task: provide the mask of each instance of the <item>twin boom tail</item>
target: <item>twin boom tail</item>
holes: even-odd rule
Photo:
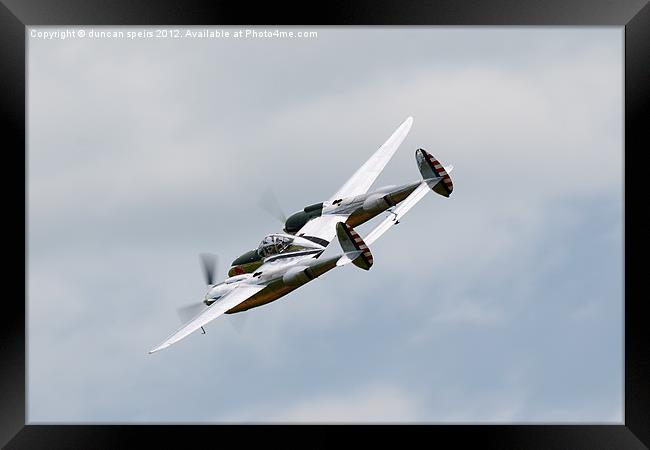
[[[364,270],[369,270],[373,263],[373,257],[367,245],[358,233],[348,224],[340,221],[336,226],[336,231],[339,242],[344,252],[337,262],[336,266],[341,266],[351,262]],[[445,197],[449,197],[453,190],[453,184],[449,174],[454,166],[445,167],[430,154],[423,149],[417,149],[415,153],[417,165],[425,183],[436,193]],[[404,200],[404,204],[397,207],[394,223],[398,223],[397,219],[419,201],[427,190],[423,183],[422,186],[416,189]],[[374,242],[392,223],[379,225],[368,237],[370,243]]]
[[[447,169],[429,153],[422,149],[418,149],[415,154],[418,167],[422,176],[427,183],[431,187],[433,191],[445,197],[449,197],[453,190],[453,184],[448,172],[450,172],[453,167]]]
[[[344,265],[350,262],[365,270],[369,270],[373,263],[373,257],[368,247],[358,233],[349,225],[343,222],[339,222],[336,226],[337,237],[342,248],[345,253],[337,262],[338,266]]]

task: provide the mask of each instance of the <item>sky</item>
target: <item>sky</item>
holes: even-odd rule
[[[435,27],[281,28],[285,31],[318,31],[314,38],[50,39],[31,37],[32,31],[56,31],[62,28],[28,27],[28,292],[27,423],[623,423],[623,27]],[[271,304],[210,322],[204,335],[196,333],[160,353],[147,353],[180,325],[175,309],[202,299],[205,291],[197,254],[208,251],[220,255],[219,274],[223,278],[231,261],[283,226],[257,205],[271,191],[288,214],[329,198],[409,115],[414,117],[413,128],[375,185],[408,183],[420,179],[413,152],[422,147],[445,164],[454,164],[452,197],[429,195],[371,247],[375,263],[368,273],[350,265],[331,272]],[[131,31],[154,30],[135,27],[94,29]],[[380,218],[357,229],[365,235]]]

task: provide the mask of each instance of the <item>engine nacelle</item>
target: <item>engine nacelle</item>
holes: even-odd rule
[[[205,304],[209,305],[213,303],[221,297],[231,291],[232,287],[224,283],[220,283],[216,285],[211,287],[210,287],[206,295],[204,300]]]
[[[296,267],[292,267],[283,275],[282,279],[285,284],[289,286],[296,286],[304,284],[312,280],[314,277],[309,267],[301,266]]]
[[[375,194],[368,197],[363,203],[362,207],[365,212],[372,213],[378,213],[383,211],[392,206],[387,200],[385,195]]]
[[[306,207],[301,211],[295,213],[288,217],[285,223],[284,231],[290,234],[294,234],[299,230],[310,220],[316,217],[321,216],[323,207],[322,201],[321,203],[310,205]]]

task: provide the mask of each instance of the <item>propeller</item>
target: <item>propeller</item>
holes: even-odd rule
[[[217,255],[212,254],[208,253],[201,253],[200,256],[201,263],[205,277],[205,281],[207,285],[213,285],[217,277],[217,273],[216,272],[218,263],[218,259]]]
[[[287,221],[287,216],[284,212],[277,197],[273,191],[267,189],[260,197],[258,201],[258,205],[263,209],[270,215],[281,222],[283,224]]]
[[[217,277],[217,273],[218,259],[217,255],[209,253],[200,253],[200,259],[201,265],[204,275],[206,284],[210,286],[214,284]],[[199,302],[194,302],[176,309],[179,318],[183,323],[187,322],[198,314],[208,306],[203,301]]]

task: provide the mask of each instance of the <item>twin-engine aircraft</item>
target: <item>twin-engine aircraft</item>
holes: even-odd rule
[[[200,312],[191,315],[185,324],[149,353],[153,353],[166,348],[198,330],[220,315],[237,313],[272,302],[333,269],[351,263],[367,271],[374,263],[369,247],[431,190],[448,198],[454,189],[449,175],[453,167],[446,167],[423,149],[416,149],[415,158],[422,180],[399,186],[387,186],[368,192],[370,188],[410,131],[414,119],[408,117],[390,137],[354,174],[339,190],[326,201],[308,206],[287,218],[282,232],[267,235],[256,249],[249,251],[234,260],[225,280],[215,284],[216,256],[202,254],[202,262],[208,288],[203,301],[198,304]],[[353,228],[385,212],[390,214],[363,239]],[[325,258],[319,258],[336,235],[344,253]]]

